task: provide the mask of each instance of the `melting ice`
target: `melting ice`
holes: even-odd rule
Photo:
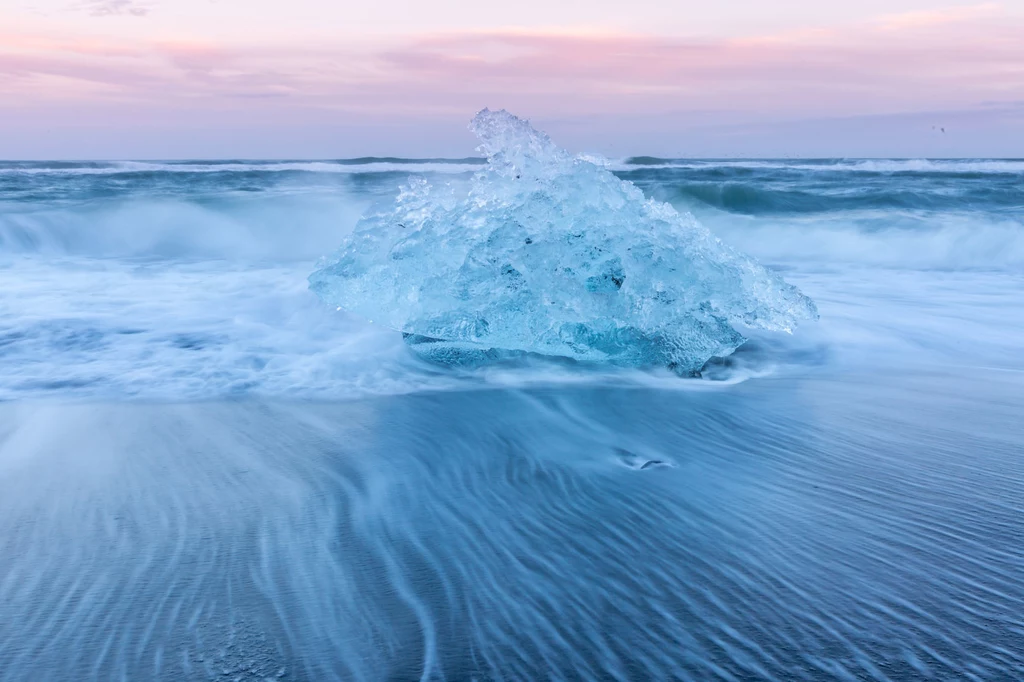
[[[800,320],[817,318],[817,308],[809,298],[749,257],[724,244],[688,214],[646,197],[638,188],[583,157],[575,157],[555,145],[548,136],[508,112],[483,110],[470,122],[488,162],[466,189],[450,184],[435,186],[419,178],[403,189],[390,207],[367,214],[333,257],[310,276],[310,286],[325,302],[404,333],[413,346],[438,361],[451,363],[529,353],[630,366],[668,366],[685,375],[697,372],[710,358],[728,355],[746,340],[733,325],[790,332]]]

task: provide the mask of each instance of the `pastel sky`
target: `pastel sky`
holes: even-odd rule
[[[0,158],[334,158],[366,155],[463,156],[474,153],[466,122],[480,107],[505,108],[531,119],[567,147],[617,156],[970,156],[1024,157],[1024,0],[954,5],[928,0],[858,0],[854,2],[731,0],[518,0],[509,3],[411,0],[0,0]]]

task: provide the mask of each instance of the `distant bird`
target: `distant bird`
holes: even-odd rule
[[[945,132],[944,126],[943,128],[940,128],[941,131],[944,135],[946,131]]]

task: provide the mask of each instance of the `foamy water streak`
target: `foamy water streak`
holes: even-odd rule
[[[1024,531],[1019,522],[1024,486],[1018,445],[1024,433],[1012,417],[1023,396],[1018,380],[964,376],[958,386],[922,375],[860,382],[766,382],[728,393],[675,395],[645,390],[496,392],[379,399],[348,404],[8,405],[0,409],[0,596],[6,617],[0,620],[0,680],[93,679],[379,680],[384,679],[994,679],[1024,668]],[[990,407],[967,422],[960,417],[981,394]]]

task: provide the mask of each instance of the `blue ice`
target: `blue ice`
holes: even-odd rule
[[[818,318],[814,302],[753,259],[722,243],[691,215],[644,196],[640,189],[599,165],[561,149],[526,121],[509,113],[484,109],[469,124],[489,162],[466,186],[448,182],[438,186],[418,177],[402,189],[393,204],[365,215],[334,256],[310,276],[310,287],[327,303],[406,334],[415,348],[445,362],[531,353],[625,366],[668,366],[682,374],[696,374],[709,359],[729,355],[746,340],[736,327],[791,332],[799,321]]]

